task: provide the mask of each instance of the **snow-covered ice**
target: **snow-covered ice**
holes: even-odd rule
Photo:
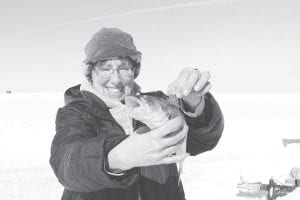
[[[241,175],[246,180],[252,182],[260,181],[266,183],[271,176],[282,182],[293,167],[300,167],[300,144],[292,144],[284,147],[281,141],[282,138],[300,138],[300,130],[299,126],[300,118],[300,94],[215,94],[224,114],[225,120],[225,130],[219,144],[214,150],[195,157],[189,157],[184,164],[184,171],[182,176],[187,200],[199,200],[203,199],[216,200],[251,199],[267,199],[263,196],[248,198],[238,194],[237,186]],[[63,99],[62,94],[24,93],[17,93],[7,94],[1,93],[0,99],[0,200],[35,200],[42,199],[53,200],[60,199],[63,188],[56,179],[49,165],[50,145],[55,132],[54,122],[57,108],[63,105]],[[284,197],[277,199],[288,200],[300,200],[300,188],[295,191]]]

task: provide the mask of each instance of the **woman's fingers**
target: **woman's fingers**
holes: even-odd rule
[[[160,127],[157,128],[152,131],[151,132],[153,133],[149,133],[153,136],[158,138],[162,138],[169,134],[170,133],[174,132],[180,129],[184,124],[183,120],[181,116],[180,116],[178,117],[177,117],[168,121]]]
[[[199,70],[198,70],[195,69],[191,71],[189,76],[184,85],[182,87],[181,85],[183,95],[186,96],[188,96],[191,92],[193,90],[194,86],[197,82],[199,79],[200,74]]]
[[[200,91],[207,83],[210,78],[210,73],[207,71],[206,71],[202,73],[198,81],[194,86],[194,90],[196,91]]]
[[[210,82],[207,82],[203,89],[200,91],[203,96],[205,94],[208,93],[212,86]]]
[[[187,134],[188,130],[188,126],[186,124],[179,132],[174,135],[170,137],[163,138],[162,142],[163,148],[166,147],[172,146],[176,144],[182,142],[180,141],[184,140]]]
[[[155,165],[165,164],[169,164],[178,162],[184,159],[190,155],[191,154],[185,153],[181,154],[178,154],[177,156],[177,154],[170,156],[165,157],[161,159],[156,162],[155,161]]]
[[[180,98],[184,95],[185,96],[187,96],[193,91],[199,92],[205,88],[210,78],[210,72],[206,71],[202,73],[196,68],[185,67],[180,73],[176,80],[169,85],[167,92],[168,95],[176,94],[177,97]],[[206,92],[207,93],[209,89],[204,91]]]
[[[175,154],[182,146],[185,141],[185,138],[184,138],[176,144],[172,146],[170,146],[164,149],[160,152],[159,153],[159,158],[161,159],[167,156],[169,156]]]
[[[177,79],[176,80],[176,89],[175,93],[178,98],[179,98],[183,95],[183,91],[185,87],[187,81],[190,75],[193,71],[195,69],[188,67],[187,67],[183,69],[180,73]]]

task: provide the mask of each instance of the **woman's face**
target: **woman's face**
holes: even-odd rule
[[[127,59],[115,59],[113,60],[108,60],[98,66],[96,66],[92,73],[93,86],[101,95],[107,98],[120,101],[124,99],[124,97],[131,94],[133,90],[134,86],[134,69],[131,62]]]

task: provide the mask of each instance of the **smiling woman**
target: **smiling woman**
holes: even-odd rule
[[[56,134],[52,142],[50,163],[57,177],[64,187],[63,200],[73,200],[80,198],[86,200],[120,200],[184,200],[185,196],[176,163],[181,163],[189,155],[197,155],[215,147],[221,137],[223,129],[223,115],[217,103],[209,92],[210,86],[208,73],[186,67],[181,71],[178,77],[171,85],[172,89],[169,90],[177,101],[182,103],[178,108],[178,113],[183,113],[173,118],[166,118],[166,112],[157,112],[161,109],[146,109],[138,115],[126,112],[127,104],[123,104],[125,98],[131,95],[146,94],[165,101],[169,97],[161,91],[142,93],[139,86],[135,82],[135,78],[139,75],[141,54],[135,47],[131,35],[117,28],[103,28],[92,37],[85,48],[86,56],[85,63],[87,67],[85,73],[87,79],[80,85],[66,91],[67,98],[66,105],[58,110],[56,120]],[[153,126],[154,122],[159,122],[156,127]]]
[[[91,40],[88,43],[85,50],[86,54],[86,58],[84,62],[87,66],[85,75],[92,86],[96,89],[98,94],[104,99],[108,99],[120,101],[127,95],[131,94],[134,89],[134,80],[139,73],[140,67],[141,53],[137,51],[132,38],[129,34],[114,28],[103,28],[93,36]]]
[[[127,61],[123,59],[118,59],[114,60],[109,60],[104,62],[96,63],[91,72],[91,83],[96,90],[101,93],[104,97],[113,99],[118,100],[122,100],[126,94],[127,95],[131,94],[134,86],[134,70],[132,64]]]
[[[137,64],[128,57],[120,58],[121,59],[109,60],[99,61],[94,64],[90,64],[87,68],[85,75],[86,75],[88,81],[99,91],[105,96],[117,100],[122,100],[124,97],[124,95],[128,95],[131,93],[134,86],[134,74],[137,68]]]

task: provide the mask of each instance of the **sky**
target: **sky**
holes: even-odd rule
[[[131,34],[138,49],[143,53],[141,73],[136,81],[141,85],[144,91],[151,90],[166,90],[167,86],[177,77],[181,69],[185,67],[197,67],[202,71],[210,71],[211,75],[212,91],[228,93],[300,93],[300,60],[298,55],[300,51],[300,2],[296,0],[170,0],[154,0],[150,1],[140,0],[84,1],[30,0],[24,1],[6,0],[0,2],[0,27],[1,31],[0,44],[0,93],[9,90],[16,92],[62,92],[70,86],[80,83],[83,79],[83,73],[84,47],[93,34],[102,27],[117,27]]]

